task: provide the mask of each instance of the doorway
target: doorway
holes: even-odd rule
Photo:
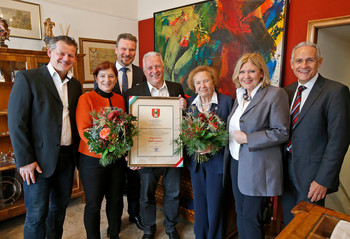
[[[308,26],[308,31],[307,40],[316,43],[321,48],[321,54],[324,59],[319,71],[322,76],[342,83],[350,88],[350,16],[342,16],[344,17],[331,18],[312,21],[309,21]],[[328,195],[326,199],[326,207],[348,214],[350,214],[350,174],[348,173],[350,170],[350,150],[349,148],[344,160],[340,175],[340,186],[338,192]]]

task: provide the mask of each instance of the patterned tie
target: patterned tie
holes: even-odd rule
[[[292,131],[294,130],[296,123],[297,122],[300,110],[301,96],[302,91],[306,89],[306,87],[304,86],[299,86],[298,89],[297,94],[293,103],[291,113],[292,127]],[[287,143],[287,150],[290,152],[292,152],[292,140],[291,137]]]
[[[125,95],[126,95],[126,91],[128,90],[128,78],[126,73],[128,69],[129,68],[124,67],[122,68],[121,69],[123,73],[122,80],[122,94]]]

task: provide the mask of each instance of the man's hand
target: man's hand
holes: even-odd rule
[[[180,109],[185,110],[187,106],[186,98],[185,100],[180,94],[179,96],[179,108],[182,108]]]
[[[247,142],[247,137],[246,133],[243,132],[238,130],[235,130],[234,133],[234,140],[239,144],[246,144]]]
[[[35,169],[38,173],[42,173],[42,171],[37,162],[33,162],[33,163],[23,166],[19,168],[19,172],[23,180],[27,182],[27,185],[30,185],[32,181],[33,184],[34,183],[36,182],[35,175]]]
[[[144,167],[129,167],[130,169],[135,171],[136,170],[142,169]],[[125,156],[125,159],[128,163],[128,156]]]
[[[315,202],[321,200],[325,198],[327,192],[327,188],[321,185],[314,181],[313,181],[310,186],[309,190],[308,197],[311,201],[311,202]]]

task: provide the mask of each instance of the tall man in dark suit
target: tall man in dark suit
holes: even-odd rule
[[[117,60],[115,64],[118,71],[118,80],[115,85],[113,92],[121,95],[126,96],[126,91],[130,88],[135,86],[146,80],[146,78],[143,72],[142,68],[132,64],[135,58],[137,45],[137,38],[129,33],[123,33],[118,35],[117,39],[116,44],[115,52],[117,56]],[[128,204],[129,221],[135,223],[138,228],[142,230],[143,226],[140,217],[140,179],[137,172],[127,168],[126,192],[127,196]],[[94,84],[94,88],[98,87],[96,81]],[[128,109],[128,106],[126,105],[125,109]],[[127,102],[127,99],[124,100]]]
[[[317,73],[322,61],[319,48],[313,43],[302,42],[293,49],[291,62],[291,66],[298,81],[290,85],[285,88],[289,96],[291,107],[291,137],[287,144],[287,149],[285,161],[285,191],[283,197],[284,223],[286,225],[294,218],[290,211],[299,201],[308,201],[319,205],[324,206],[325,198],[326,194],[337,191],[339,183],[339,174],[343,160],[348,148],[350,140],[350,97],[349,88],[342,84],[325,78]]]
[[[158,182],[161,175],[163,176],[164,197],[163,206],[163,211],[165,215],[164,220],[164,225],[167,233],[170,239],[180,239],[179,235],[175,228],[178,221],[179,196],[180,190],[180,168],[154,167],[144,168],[139,170],[139,174],[141,179],[141,201],[140,205],[141,209],[141,218],[144,225],[144,232],[143,239],[153,239],[156,231],[156,203],[155,194]],[[127,91],[127,96],[151,96],[174,97],[179,96],[179,108],[186,109],[186,102],[181,84],[164,80],[164,66],[161,55],[155,52],[149,52],[143,56],[143,67],[147,80],[132,88]]]
[[[77,44],[75,40],[67,36],[58,36],[51,39],[47,53],[50,58],[49,64],[36,69],[18,72],[10,95],[8,107],[8,122],[11,139],[16,159],[16,166],[24,181],[23,188],[27,213],[24,228],[24,239],[58,238],[62,237],[65,214],[71,195],[76,156],[79,140],[75,118],[76,105],[81,94],[81,86],[78,80],[69,72],[76,60]]]
[[[118,80],[113,90],[116,94],[122,94],[125,98],[127,89],[136,86],[142,82],[146,82],[146,78],[141,68],[131,63],[135,60],[136,50],[137,38],[129,33],[122,33],[117,37],[115,52],[117,56],[116,67],[118,71]],[[129,221],[135,223],[139,229],[143,230],[143,226],[140,217],[140,179],[137,172],[127,168],[127,172],[126,189],[128,204]],[[128,106],[125,108],[128,109]]]
[[[146,78],[143,72],[142,68],[139,67],[131,63],[135,60],[134,59],[136,54],[136,50],[137,38],[129,33],[122,33],[117,37],[115,52],[117,56],[116,67],[118,71],[118,81],[115,86],[113,92],[120,94],[125,95],[127,89],[133,87],[146,80]],[[127,78],[124,77],[124,71],[126,71]],[[127,80],[127,84],[124,85],[125,79]]]

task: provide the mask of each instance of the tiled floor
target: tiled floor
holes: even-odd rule
[[[72,199],[72,200],[67,210],[66,221],[65,219],[63,239],[81,239],[86,238],[85,230],[83,222],[83,218],[84,204],[82,204],[80,198]],[[23,230],[24,215],[23,215],[0,222],[0,238],[5,239],[18,239],[23,238],[22,234]],[[136,227],[135,224],[131,224],[128,219],[128,215],[125,209],[122,218],[122,226],[120,236],[121,239],[142,239],[143,232]],[[193,231],[193,224],[181,218],[177,226],[178,231],[182,239],[194,239],[195,237]],[[164,231],[163,220],[163,214],[160,208],[157,211],[157,233],[155,239],[166,239],[168,238]],[[104,207],[104,203],[101,212],[101,238],[107,238],[106,234],[107,222]]]

